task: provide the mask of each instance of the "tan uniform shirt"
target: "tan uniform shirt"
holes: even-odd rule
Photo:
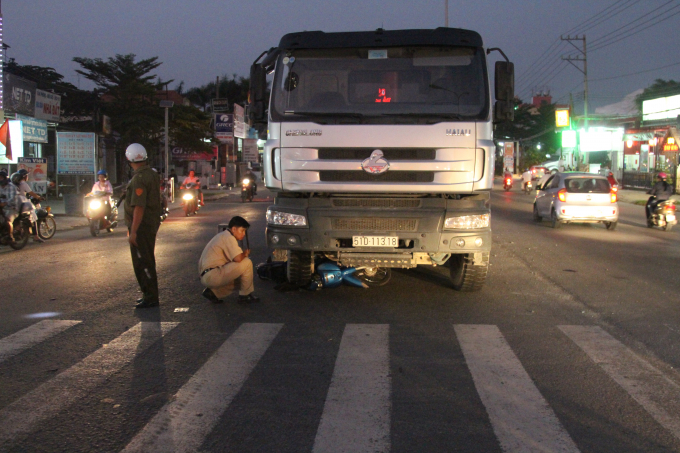
[[[199,260],[198,270],[200,275],[205,269],[220,267],[232,261],[237,256],[243,252],[234,236],[228,230],[214,236],[212,240],[205,247]]]

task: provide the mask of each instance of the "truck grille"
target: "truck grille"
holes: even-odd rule
[[[417,219],[405,219],[383,218],[333,218],[332,223],[332,230],[375,231],[415,231],[417,227]]]
[[[375,182],[377,183],[384,182],[388,183],[395,182],[429,183],[434,181],[434,172],[430,171],[388,171],[382,174],[370,174],[363,171],[341,170],[324,170],[319,172],[320,181],[325,182]]]
[[[377,148],[322,148],[318,150],[318,159],[325,160],[363,160],[370,157],[371,153]],[[381,148],[385,158],[389,161],[429,160],[435,160],[436,154],[436,149],[404,148],[389,148],[385,149]]]
[[[334,207],[357,207],[380,208],[419,208],[421,205],[421,200],[413,198],[409,199],[374,198],[335,198],[331,200]]]

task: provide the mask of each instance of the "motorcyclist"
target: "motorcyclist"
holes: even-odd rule
[[[204,202],[203,193],[200,186],[200,179],[195,176],[195,172],[191,169],[188,176],[184,180],[181,185],[180,189],[186,189],[187,184],[195,185],[199,193],[200,205],[204,207]]]
[[[0,218],[1,221],[5,222],[7,228],[9,232],[10,242],[14,243],[15,241],[13,234],[13,220],[18,216],[17,203],[17,189],[15,185],[9,183],[10,181],[7,174],[4,170],[0,170],[0,207],[2,207],[3,213],[3,218]]]
[[[651,195],[645,207],[648,220],[658,204],[669,199],[672,194],[672,186],[666,181],[667,175],[663,172],[657,173],[657,181],[651,190],[646,193]]]
[[[523,184],[522,187],[523,191],[526,187],[528,182],[529,184],[532,180],[532,173],[529,168],[526,168],[525,172],[522,175]]]
[[[257,192],[257,185],[256,183],[257,179],[255,175],[250,168],[248,168],[243,177],[243,179],[249,179],[250,183],[252,184],[253,194],[254,196]]]
[[[31,203],[32,208],[30,213],[30,217],[33,233],[33,241],[40,243],[45,241],[39,237],[38,233],[37,222],[38,218],[34,207],[30,201],[29,196],[35,198],[40,201],[45,200],[41,196],[31,190],[31,189],[27,182],[28,176],[28,170],[22,169],[11,175],[11,181],[17,188],[18,196],[17,194],[18,203],[17,208],[23,203]]]
[[[113,189],[111,184],[108,178],[108,173],[104,170],[99,170],[97,173],[98,181],[94,183],[93,188],[92,186],[91,194],[94,194],[96,192],[104,192],[111,197],[113,194]]]
[[[613,172],[609,171],[607,175],[607,179],[609,182],[612,188],[618,186],[618,182],[614,176]]]

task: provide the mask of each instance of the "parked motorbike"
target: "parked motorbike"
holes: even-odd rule
[[[673,226],[677,224],[676,211],[676,200],[666,200],[657,204],[653,212],[651,212],[647,220],[647,226],[650,228],[655,227],[659,227],[666,231],[670,231]],[[654,200],[656,197],[652,197]]]
[[[527,181],[529,182],[524,183],[523,190],[525,194],[530,194],[532,190],[533,186],[531,181]]]
[[[118,224],[117,218],[118,214],[117,204],[111,202],[110,196],[105,192],[98,191],[87,195],[85,198],[87,209],[86,213],[89,223],[91,236],[95,237],[99,235],[100,230],[105,229],[110,233]]]
[[[56,232],[57,228],[56,221],[53,214],[51,212],[51,206],[42,207],[39,199],[35,198],[31,198],[31,202],[33,203],[38,218],[37,222],[38,236],[45,240],[51,239]]]
[[[19,250],[26,246],[27,243],[30,236],[31,224],[30,216],[31,208],[29,203],[23,203],[20,209],[20,213],[13,222],[13,235],[15,242],[11,242],[9,231],[5,221],[0,222],[0,245],[8,245],[15,250]],[[0,206],[0,215],[4,216],[3,210]]]
[[[512,189],[513,181],[512,177],[507,176],[505,177],[504,178],[504,183],[503,187],[506,192]]]
[[[193,214],[196,215],[200,208],[199,200],[198,186],[191,183],[187,184],[185,189],[181,189],[182,198],[184,206],[184,212],[187,217]]]
[[[248,178],[243,178],[241,185],[241,196],[242,202],[252,202],[254,197],[254,183]]]

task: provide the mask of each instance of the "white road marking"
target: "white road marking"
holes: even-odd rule
[[[391,381],[389,374],[389,325],[380,325],[348,324],[345,328],[320,423],[316,436],[313,453],[373,453],[388,452],[390,448],[390,423],[391,405],[390,401]]]
[[[680,386],[671,380],[655,367],[637,355],[624,345],[598,326],[559,326],[557,327],[577,345],[636,401],[659,423],[672,433],[676,438],[680,439]]]
[[[480,398],[485,406],[494,431],[504,452],[508,453],[521,452],[578,452],[579,450],[533,382],[497,327],[492,325],[455,325],[454,328]]]
[[[43,320],[24,329],[0,340],[0,363],[47,339],[60,333],[75,325],[79,324],[82,321],[60,320]]]
[[[56,415],[67,406],[86,395],[112,375],[131,362],[141,353],[180,323],[141,322],[109,343],[91,354],[84,359],[4,408],[0,412],[0,446],[13,440],[18,436],[29,432],[35,428],[37,424]]]
[[[282,324],[266,324],[246,323],[233,333],[188,382],[178,391],[172,402],[167,403],[133,439],[123,452],[197,452],[205,438],[212,430],[282,327]]]

